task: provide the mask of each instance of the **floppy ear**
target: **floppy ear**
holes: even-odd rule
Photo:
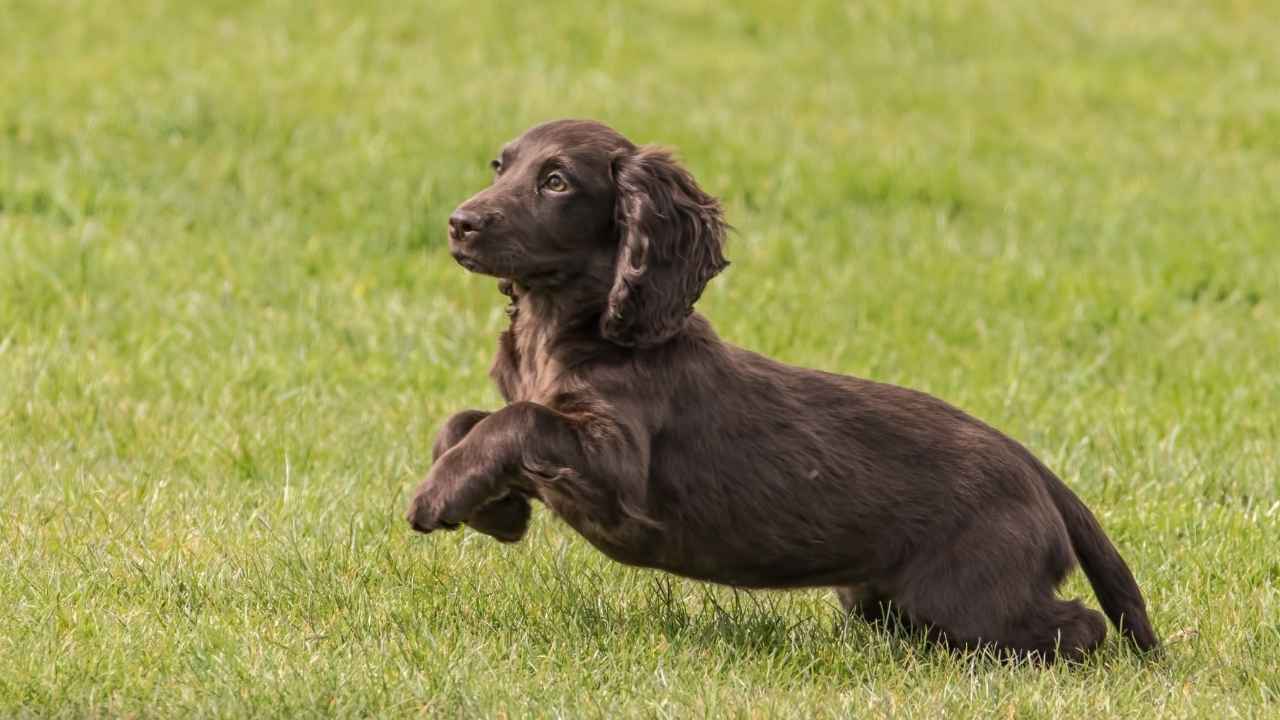
[[[690,174],[665,150],[646,146],[618,155],[613,164],[617,196],[616,212],[620,236],[615,262],[614,279],[600,327],[604,338],[623,346],[644,347],[660,344],[679,332],[708,281],[729,265],[721,253],[727,228],[719,202],[699,188]]]

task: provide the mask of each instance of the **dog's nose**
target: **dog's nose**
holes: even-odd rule
[[[455,241],[461,241],[467,239],[482,228],[485,223],[485,217],[474,211],[459,208],[452,213],[448,221],[450,238]]]

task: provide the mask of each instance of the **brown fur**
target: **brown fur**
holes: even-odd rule
[[[519,541],[528,526],[531,498],[541,501],[602,552],[621,562],[749,589],[833,586],[848,610],[876,620],[888,605],[907,622],[957,647],[992,646],[1001,651],[1044,659],[1081,656],[1101,643],[1106,628],[1099,613],[1057,598],[1054,590],[1079,558],[1110,620],[1144,650],[1157,645],[1140,592],[1128,568],[1081,501],[1024,447],[980,421],[928,394],[862,379],[790,366],[723,342],[692,307],[708,281],[727,265],[721,253],[726,230],[720,207],[663,149],[638,147],[602,124],[560,120],[533,128],[503,150],[494,184],[459,207],[450,220],[450,248],[460,265],[496,277],[512,299],[512,326],[502,335],[491,375],[509,404],[496,412],[465,411],[449,419],[436,441],[433,465],[412,502],[407,518],[421,533],[466,523],[505,542]]]

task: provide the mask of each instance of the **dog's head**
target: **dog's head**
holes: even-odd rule
[[[718,201],[701,190],[692,177],[664,149],[636,146],[609,127],[591,121],[561,120],[534,127],[504,147],[499,157],[491,162],[496,174],[492,185],[459,206],[449,219],[449,245],[454,258],[468,270],[507,279],[534,290],[554,293],[570,285],[598,289],[601,303],[600,331],[605,338],[620,345],[642,347],[660,344],[679,331],[708,281],[728,265],[721,252],[727,228]]]

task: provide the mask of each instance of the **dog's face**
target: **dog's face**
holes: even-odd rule
[[[491,185],[459,206],[449,218],[449,246],[455,260],[470,271],[509,279],[530,287],[552,286],[579,275],[600,255],[613,256],[617,237],[615,213],[616,193],[612,165],[615,158],[635,149],[623,136],[602,125],[577,121],[559,121],[534,127],[504,147],[491,164],[495,174]]]
[[[706,283],[727,265],[721,253],[726,228],[718,201],[700,190],[691,176],[665,150],[637,147],[620,134],[598,122],[563,120],[536,126],[506,146],[492,164],[495,171],[494,183],[459,206],[449,219],[449,247],[455,259],[468,270],[511,280],[533,290],[556,292],[571,284],[599,294],[601,336],[619,345],[644,347],[659,344],[679,331]]]

